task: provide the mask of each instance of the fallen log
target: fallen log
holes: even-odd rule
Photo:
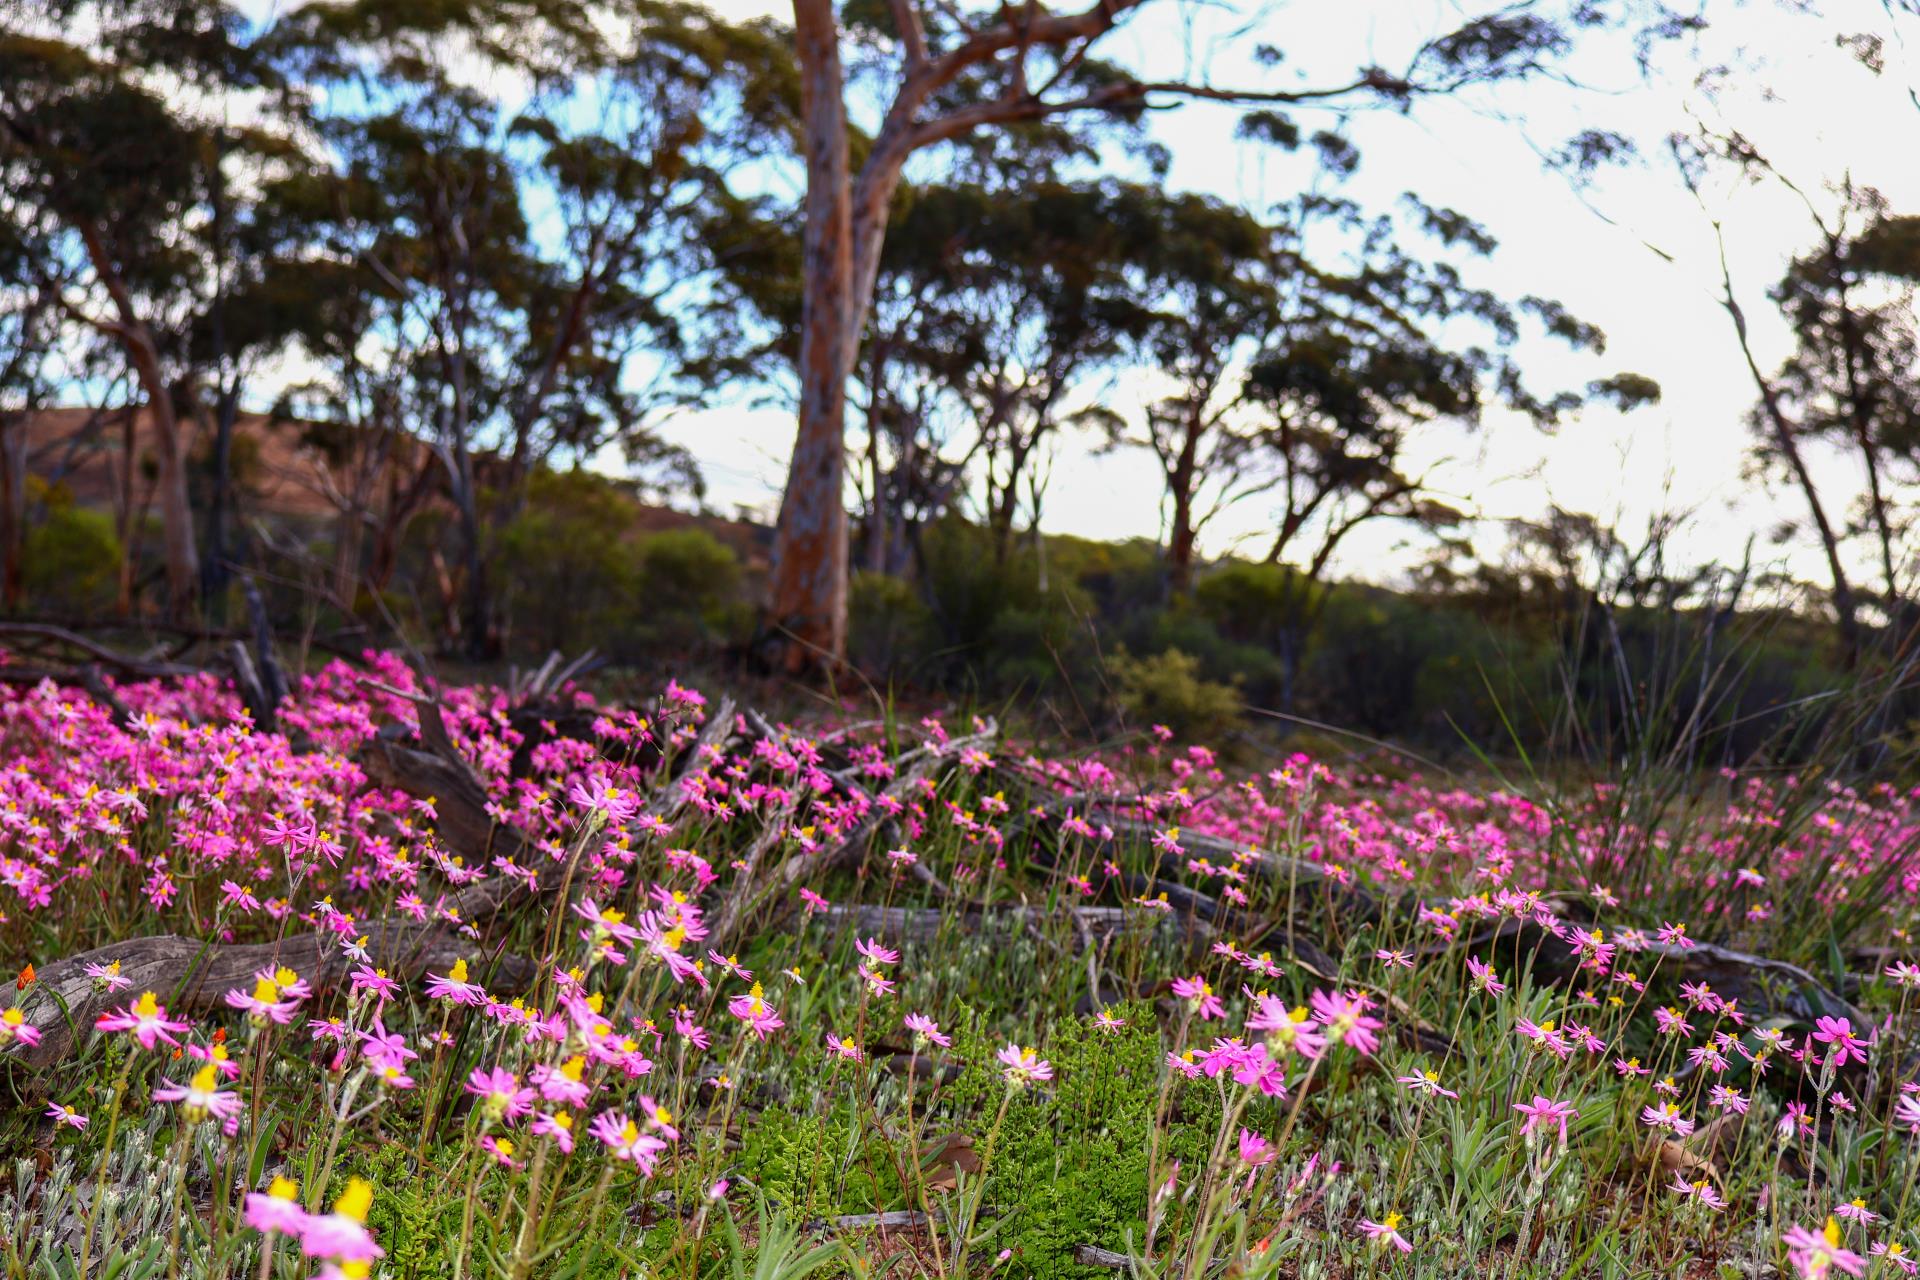
[[[1075,1261],[1082,1265],[1129,1272],[1133,1267],[1128,1255],[1090,1244],[1080,1244],[1075,1251]]]
[[[372,784],[434,801],[438,834],[444,846],[466,856],[470,865],[481,867],[499,855],[526,867],[540,864],[530,844],[518,829],[496,822],[487,811],[488,797],[477,775],[453,748],[436,705],[420,698],[423,741],[443,741],[443,746],[423,750],[384,736],[372,740],[355,757]],[[645,807],[668,824],[676,821],[689,802],[685,794],[673,794],[677,782],[701,755],[723,750],[734,734],[734,702],[723,697],[695,739],[679,757],[677,767],[659,780]],[[498,873],[461,890],[448,903],[465,922],[482,922],[496,917],[516,895],[522,898],[515,908],[532,905],[558,892],[566,876],[548,873],[538,878],[530,894],[517,895],[526,882]]]
[[[355,758],[373,785],[434,801],[437,834],[442,845],[467,857],[472,865],[481,865],[497,854],[520,861],[529,848],[518,830],[496,823],[486,810],[489,797],[469,767],[437,753],[418,749],[380,736],[365,744]]]
[[[30,621],[0,621],[0,642],[9,637],[19,637],[65,647],[77,651],[93,662],[112,669],[126,679],[145,680],[198,675],[202,670],[197,667],[127,655],[62,626]]]
[[[357,963],[342,950],[339,934],[312,931],[268,943],[217,944],[171,935],[144,937],[113,943],[50,963],[26,989],[21,1006],[28,1021],[43,1033],[39,1044],[0,1058],[42,1071],[69,1056],[100,1014],[151,989],[172,1014],[204,1014],[224,1007],[224,995],[231,989],[251,990],[258,970],[280,967],[292,969],[319,993],[342,986]],[[463,958],[494,994],[515,995],[530,988],[537,966],[524,958],[490,953],[438,924],[386,920],[371,925],[364,945],[369,963],[396,978],[417,979],[430,970],[444,972]],[[129,987],[109,993],[85,969],[117,963]]]
[[[852,926],[855,932],[890,942],[926,943],[938,937],[944,928],[957,927],[964,933],[979,933],[998,928],[1014,931],[1036,928],[1051,920],[1070,919],[1085,937],[1101,940],[1130,931],[1150,932],[1173,928],[1190,939],[1212,938],[1212,930],[1205,922],[1140,908],[1072,907],[1053,912],[1022,906],[954,911],[860,905],[833,905],[821,913],[827,919]]]
[[[771,879],[775,888],[788,891],[808,877],[847,865],[859,857],[872,837],[892,819],[892,815],[876,804],[873,811],[836,847],[822,854],[799,853],[789,856],[777,869]],[[903,801],[941,766],[957,760],[967,750],[983,747],[998,737],[998,724],[989,718],[980,732],[950,741],[937,747],[925,746],[907,752],[898,763],[909,766],[899,771],[882,793],[885,798]]]
[[[832,848],[789,855],[757,882],[752,879],[764,847],[757,841],[749,858],[750,868],[738,880],[720,914],[709,944],[724,951],[736,930],[771,905],[776,916],[787,909],[791,892],[805,880],[853,864],[863,855],[873,839],[893,821],[893,815],[877,802],[855,828]],[[998,735],[998,724],[989,718],[979,732],[935,746],[926,745],[904,753],[895,764],[901,767],[883,792],[883,797],[903,802],[941,767],[958,759],[964,751],[991,743]]]
[[[1634,953],[1658,958],[1662,972],[1681,981],[1705,982],[1722,996],[1739,1000],[1750,1012],[1783,1013],[1805,1023],[1825,1014],[1847,1017],[1859,1028],[1871,1023],[1845,999],[1798,965],[1707,942],[1688,945],[1651,943]],[[1223,859],[1251,853],[1246,861],[1270,880],[1329,887],[1337,906],[1362,918],[1377,918],[1384,912],[1417,913],[1427,903],[1414,892],[1374,891],[1356,884],[1343,884],[1326,868],[1283,854],[1183,830],[1178,837],[1183,848]],[[1527,931],[1538,935],[1519,944],[1524,950],[1551,958],[1541,973],[1565,976],[1574,966],[1560,962],[1571,949],[1556,934],[1535,922],[1509,919],[1465,939],[1421,948],[1422,954],[1495,944]],[[1054,798],[1041,806],[1058,818],[1070,807],[1083,814],[1097,808],[1111,811],[1127,807],[1128,801],[1077,794]],[[1114,812],[1106,820],[1116,836],[1149,842],[1157,832],[1151,825]],[[1181,889],[1183,909],[1195,909],[1195,890]],[[1311,970],[1327,967],[1296,952]],[[1283,927],[1263,942],[1291,934]]]
[[[1418,909],[1418,902],[1408,893],[1374,892],[1354,880],[1320,864],[1259,847],[1193,831],[1180,830],[1177,843],[1188,854],[1198,854],[1223,864],[1240,862],[1269,882],[1317,889],[1344,918],[1354,921],[1378,920],[1387,909]],[[1134,804],[1122,797],[1100,797],[1082,793],[1054,794],[1042,798],[1035,807],[1057,822],[1072,812],[1084,818],[1096,810],[1103,811],[1099,822],[1113,833],[1093,843],[1150,843],[1161,832],[1154,826],[1120,812]],[[1161,879],[1155,890],[1191,900],[1192,891]],[[1030,809],[1011,821],[1009,827],[1020,827],[1035,816]],[[1037,846],[1028,856],[1039,862],[1045,858]]]
[[[1720,997],[1737,1001],[1748,1015],[1783,1014],[1805,1024],[1827,1015],[1849,1018],[1858,1029],[1872,1026],[1870,1018],[1804,968],[1791,963],[1708,942],[1681,944],[1650,941],[1630,953],[1616,954],[1613,969],[1633,968],[1645,980],[1657,972],[1678,982],[1704,983]],[[1563,936],[1530,918],[1502,920],[1446,947],[1491,952],[1490,959],[1514,950],[1531,957],[1536,973],[1563,980],[1579,971],[1574,949]]]

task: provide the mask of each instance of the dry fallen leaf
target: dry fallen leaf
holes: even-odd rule
[[[1725,1150],[1730,1150],[1742,1120],[1739,1114],[1728,1112],[1719,1116],[1683,1141],[1670,1139],[1661,1140],[1656,1147],[1656,1157],[1664,1170],[1678,1173],[1691,1182],[1703,1176],[1709,1178],[1718,1186],[1724,1186],[1721,1173],[1714,1161]]]
[[[1656,1150],[1657,1161],[1664,1170],[1679,1173],[1691,1179],[1694,1175],[1704,1174],[1717,1179],[1718,1175],[1711,1161],[1692,1151],[1682,1142],[1669,1139],[1659,1141]]]
[[[922,1166],[926,1173],[926,1186],[929,1191],[947,1192],[957,1188],[959,1173],[973,1175],[981,1169],[981,1161],[973,1149],[973,1138],[964,1134],[951,1134],[931,1140],[922,1156]]]

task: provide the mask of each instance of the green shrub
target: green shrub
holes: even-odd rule
[[[702,529],[688,528],[631,536],[636,512],[632,498],[612,482],[585,471],[541,474],[531,482],[523,510],[499,533],[495,550],[503,598],[521,648],[578,650],[591,645],[618,659],[671,650],[675,653],[739,641],[751,619],[751,605],[742,597],[740,564],[732,550]]]
[[[1280,655],[1274,648],[1226,635],[1221,627],[1187,601],[1176,600],[1171,607],[1148,615],[1127,632],[1128,646],[1146,654],[1176,649],[1197,659],[1203,679],[1237,685],[1242,701],[1275,708],[1285,700],[1286,675]]]
[[[1215,740],[1237,723],[1242,699],[1238,687],[1202,679],[1198,659],[1178,649],[1169,649],[1158,654],[1136,658],[1121,649],[1108,659],[1107,668],[1115,683],[1117,703],[1136,725],[1164,724],[1183,740]]]
[[[1089,706],[1099,705],[1099,666],[1095,632],[1099,612],[1094,601],[1061,565],[1050,560],[1043,580],[1041,561],[1030,544],[1023,543],[1002,560],[996,558],[989,532],[958,519],[946,519],[928,528],[921,537],[925,556],[925,590],[934,628],[934,648],[923,667],[929,679],[941,679],[992,695],[1041,696],[1064,693]],[[1049,539],[1050,558],[1062,540]]]
[[[1226,637],[1240,642],[1277,650],[1285,633],[1305,628],[1325,601],[1327,588],[1310,582],[1289,566],[1235,561],[1216,567],[1201,577],[1193,589],[1195,610],[1214,623]]]
[[[503,603],[513,621],[514,638],[529,648],[558,649],[606,646],[633,615],[632,593],[638,576],[633,549],[622,539],[634,515],[630,501],[607,481],[585,472],[541,474],[531,481],[523,510],[499,532],[496,549]]]
[[[62,486],[41,489],[38,497],[46,514],[26,531],[23,549],[25,590],[37,608],[58,612],[85,613],[109,607],[115,599],[122,550],[111,516],[105,512],[77,507]]]
[[[916,669],[930,658],[937,639],[932,614],[911,583],[885,574],[862,572],[855,575],[850,588],[848,631],[849,656],[856,666],[873,674],[913,677]]]
[[[737,641],[751,621],[751,607],[739,596],[740,568],[735,552],[702,529],[688,528],[645,535],[633,547],[635,571],[632,633],[644,643],[684,648]]]

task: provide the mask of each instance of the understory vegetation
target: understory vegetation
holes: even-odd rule
[[[1783,751],[1799,701],[1857,684],[1888,703],[1878,731],[1896,733],[1920,711],[1899,682],[1901,625],[1879,624],[1859,669],[1849,671],[1834,654],[1829,625],[1775,587],[1758,587],[1736,568],[1666,569],[1659,532],[1639,540],[1585,518],[1558,511],[1495,563],[1435,561],[1400,587],[1310,580],[1289,566],[1230,559],[1199,567],[1190,594],[1169,594],[1161,550],[1149,539],[1113,543],[1050,534],[996,556],[990,529],[953,517],[924,531],[917,575],[856,574],[851,589],[847,685],[913,701],[954,697],[1010,707],[1056,734],[1099,739],[1121,727],[1165,723],[1188,739],[1218,743],[1275,725],[1274,712],[1459,760],[1483,749],[1604,762],[1610,741],[1639,733],[1638,715],[1699,738],[1698,761],[1720,764]],[[535,664],[550,651],[587,652],[616,672],[695,672],[734,684],[764,673],[753,662],[761,575],[716,521],[636,533],[641,507],[612,480],[581,472],[540,477],[524,510],[504,527],[493,577],[511,658]],[[334,559],[325,537],[309,547],[290,530],[284,540],[307,549],[267,560],[258,581],[263,608],[293,653],[354,652],[368,634],[431,649],[439,614],[416,592],[363,593],[358,612],[340,607],[311,569]],[[36,616],[71,623],[104,640],[120,633],[146,641],[141,617],[115,618],[111,606],[120,552],[100,513],[55,504],[60,517],[35,532]],[[425,569],[436,532],[429,522],[399,548],[402,565]],[[229,616],[248,617],[236,585]]]
[[[0,938],[21,967],[1,1011],[0,1274],[15,1276],[559,1277],[1622,1276],[1909,1274],[1920,1105],[1912,1069],[1913,901],[1920,882],[1914,793],[1889,783],[1850,788],[1833,768],[1694,771],[1672,786],[1650,767],[1581,782],[1431,774],[1394,755],[1249,766],[1163,726],[1078,753],[1019,738],[987,716],[820,716],[794,727],[679,685],[621,707],[547,670],[506,687],[434,683],[387,654],[301,676],[266,733],[231,689],[205,674],[81,689],[49,679],[0,691]]]

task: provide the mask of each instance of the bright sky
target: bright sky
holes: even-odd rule
[[[1539,387],[1573,386],[1618,369],[1645,373],[1663,384],[1665,401],[1627,416],[1597,409],[1548,437],[1510,416],[1496,415],[1475,435],[1446,428],[1419,445],[1412,462],[1466,510],[1489,518],[1482,547],[1498,546],[1498,519],[1539,515],[1551,502],[1638,529],[1656,510],[1694,511],[1679,541],[1682,558],[1738,560],[1752,535],[1757,563],[1782,561],[1811,578],[1821,570],[1805,547],[1774,547],[1771,530],[1805,512],[1796,492],[1757,492],[1744,476],[1752,386],[1723,309],[1711,220],[1680,183],[1661,141],[1693,112],[1746,133],[1800,186],[1814,192],[1846,172],[1887,192],[1898,210],[1920,209],[1920,172],[1911,162],[1917,114],[1907,88],[1920,82],[1903,48],[1889,40],[1886,73],[1876,80],[1833,43],[1837,33],[1887,28],[1887,10],[1869,0],[1835,0],[1819,18],[1762,1],[1708,6],[1723,24],[1697,55],[1741,68],[1713,102],[1692,87],[1696,50],[1669,47],[1655,76],[1643,81],[1623,43],[1585,47],[1571,66],[1583,84],[1516,87],[1472,103],[1426,102],[1408,118],[1378,112],[1353,118],[1348,128],[1364,159],[1345,193],[1384,211],[1407,189],[1480,220],[1503,242],[1492,261],[1475,265],[1475,280],[1512,298],[1529,292],[1558,299],[1609,334],[1605,358],[1571,357],[1549,344],[1523,348],[1524,366]],[[1367,62],[1399,66],[1412,42],[1460,20],[1462,9],[1432,0],[1346,0],[1274,8],[1258,38],[1282,46],[1301,81],[1326,82]],[[1765,301],[1787,258],[1812,242],[1807,210],[1778,186],[1712,191],[1708,210],[1726,226],[1729,259],[1764,368],[1786,353],[1786,334]],[[794,425],[787,411],[743,403],[678,416],[665,431],[699,452],[716,506],[775,509]],[[1047,529],[1108,539],[1160,531],[1160,477],[1147,454],[1096,455],[1089,440],[1063,445],[1043,522]],[[1189,106],[1157,120],[1158,136],[1173,149],[1172,183],[1259,205],[1281,197],[1298,172],[1232,136],[1232,108]],[[1642,162],[1605,174],[1582,200],[1561,177],[1544,172],[1538,155],[1587,126],[1619,130],[1642,145]],[[1105,46],[1106,56],[1130,66],[1176,71],[1191,45],[1173,0],[1154,0]],[[1338,572],[1389,580],[1417,555],[1405,529],[1381,525],[1347,542]],[[1255,498],[1216,521],[1202,550],[1217,554],[1242,540],[1258,547],[1271,515]],[[1841,458],[1822,458],[1819,471],[1837,502],[1857,489],[1855,469]],[[1221,83],[1240,77],[1247,41],[1217,55],[1211,73]],[[763,0],[717,0],[731,17],[788,12]]]

